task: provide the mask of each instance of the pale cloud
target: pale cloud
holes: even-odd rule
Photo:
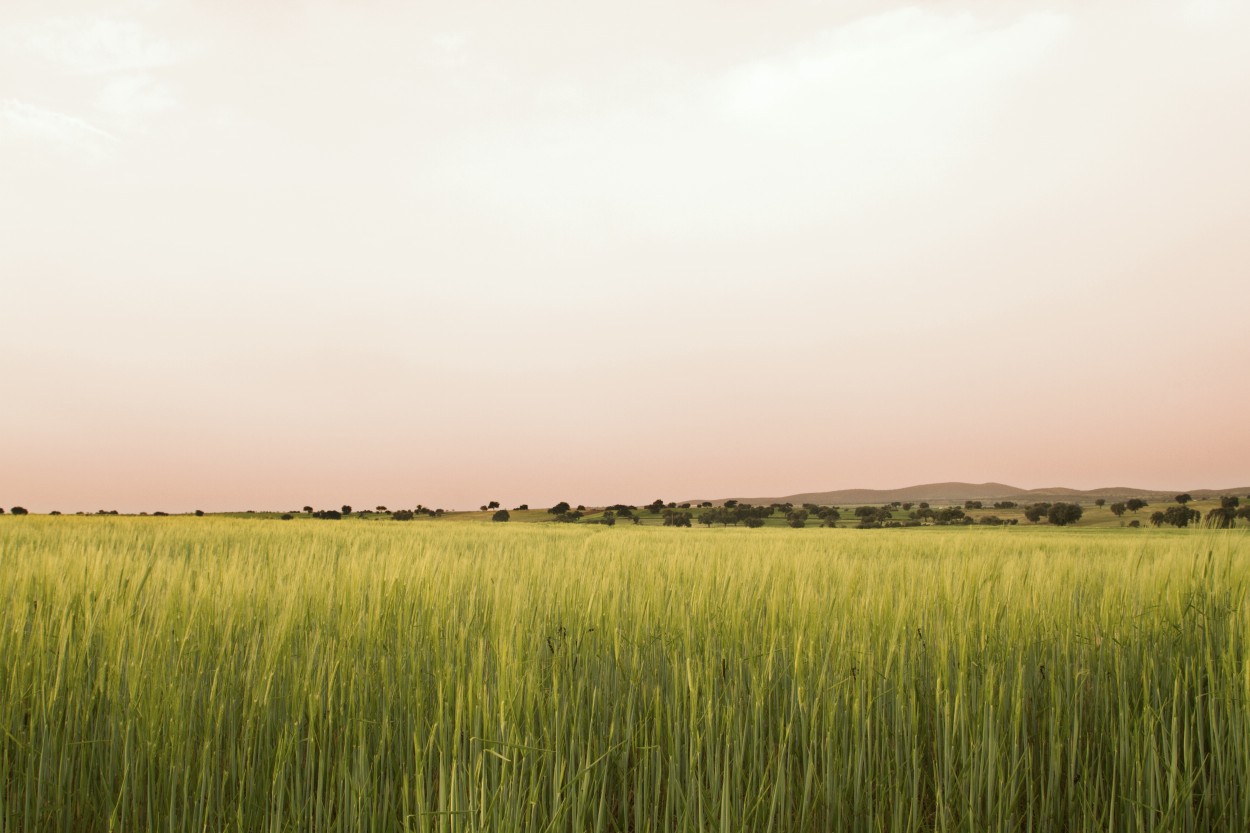
[[[105,85],[96,100],[96,107],[102,111],[120,116],[142,116],[178,108],[179,102],[167,85],[151,75],[139,73],[123,75],[110,79]]]
[[[15,99],[0,100],[0,134],[82,152],[92,156],[103,156],[117,141],[117,137],[83,119],[37,106]]]
[[[80,74],[93,75],[154,69],[174,65],[181,57],[180,51],[168,41],[152,34],[141,24],[135,21],[79,17],[75,18],[55,18],[17,28],[10,35],[8,40],[45,59]]]
[[[456,69],[466,66],[468,62],[468,37],[461,33],[441,33],[433,37],[425,53],[426,61],[429,65],[445,70]]]
[[[1012,87],[1046,59],[1068,31],[1068,17],[1055,13],[1031,13],[999,23],[971,13],[949,14],[912,8],[871,16],[812,36],[775,53],[730,66],[718,74],[672,85],[644,101],[543,118],[463,148],[457,163],[464,185],[524,223],[546,223],[593,234],[591,227],[622,225],[651,234],[692,237],[761,236],[842,221],[858,222],[867,208],[917,196],[945,173],[968,163],[986,120],[1011,103]]]

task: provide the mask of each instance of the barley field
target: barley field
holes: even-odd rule
[[[31,517],[0,521],[0,833],[58,831],[1244,831],[1250,828],[1250,675],[1247,663],[1250,536],[1245,531],[1028,529],[810,530],[678,529],[541,524],[309,522],[179,518]]]

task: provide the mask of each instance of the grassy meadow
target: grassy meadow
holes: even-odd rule
[[[275,522],[222,518],[28,517],[0,519],[0,833],[39,831],[1238,831],[1250,830],[1249,534],[1244,530],[995,527],[887,530],[609,527],[566,524]]]

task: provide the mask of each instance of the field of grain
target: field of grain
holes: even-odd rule
[[[544,524],[309,522],[176,518],[31,517],[0,521],[0,833],[23,831],[1103,831],[1250,829],[1249,535],[1244,530],[1098,530],[1035,528],[888,530],[675,529]]]

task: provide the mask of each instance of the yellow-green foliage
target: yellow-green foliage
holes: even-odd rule
[[[1009,529],[872,531],[617,528],[476,523],[406,524],[29,517],[0,522],[0,831],[563,831],[1250,830],[1250,674],[1247,665],[1249,539],[1244,532]]]

